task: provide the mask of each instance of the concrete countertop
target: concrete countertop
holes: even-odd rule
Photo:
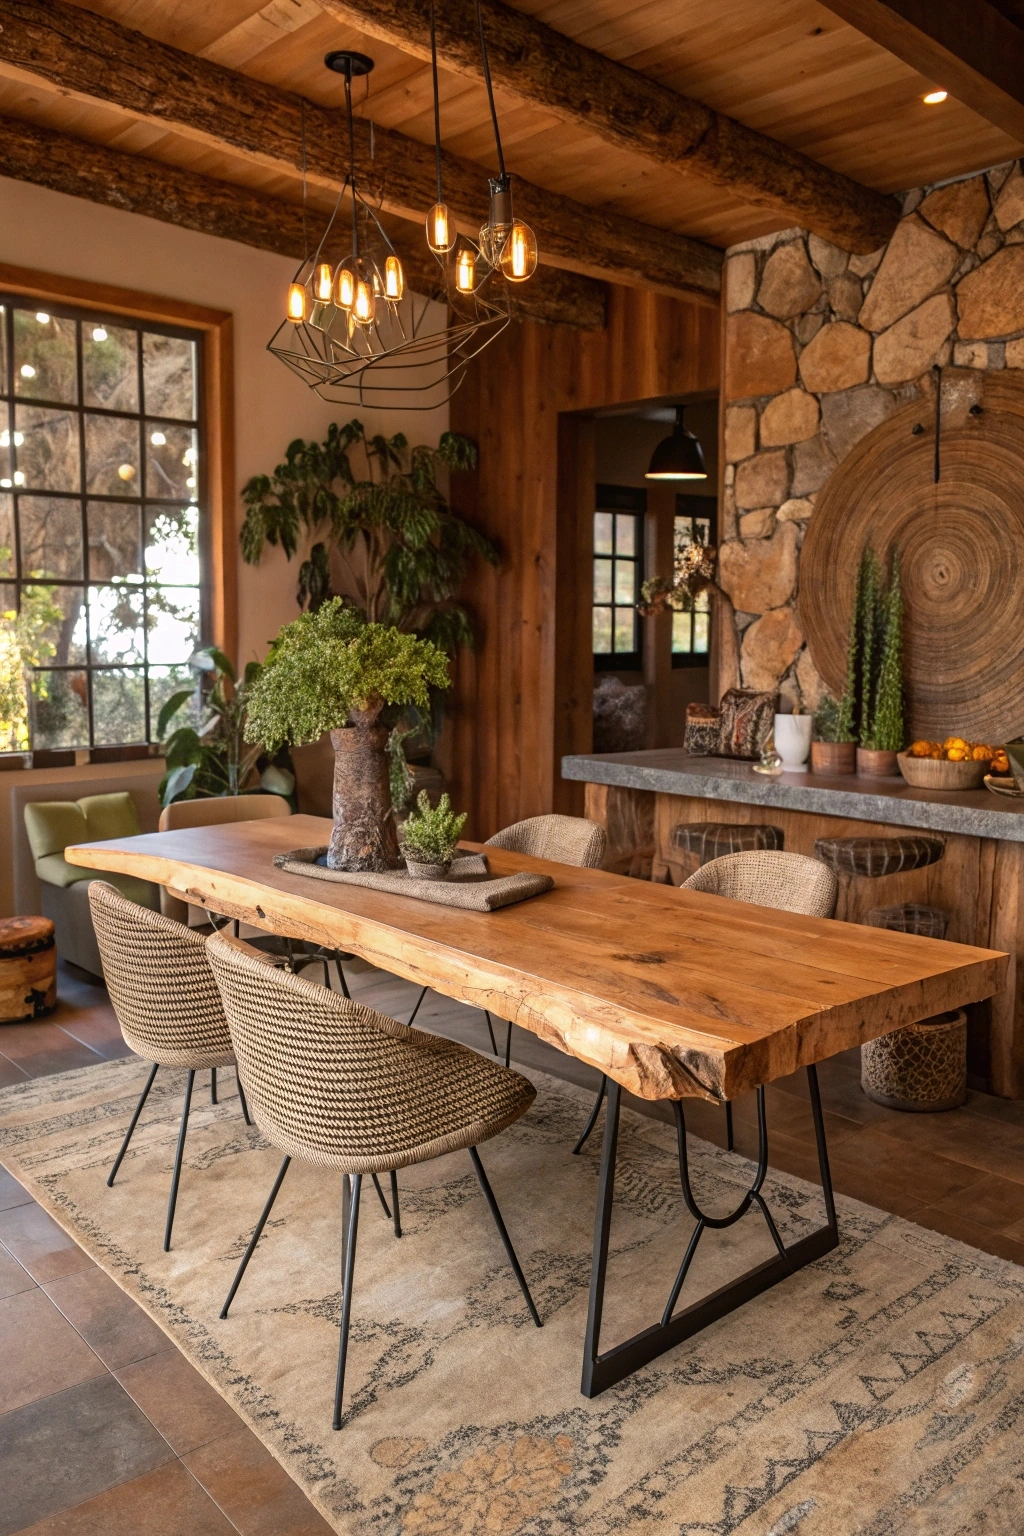
[[[904,826],[915,829],[1024,842],[1024,800],[998,796],[985,789],[965,792],[932,791],[910,787],[900,778],[873,779],[857,775],[827,776],[785,773],[775,778],[755,773],[750,763],[725,758],[695,757],[679,748],[624,753],[565,756],[562,760],[563,779],[677,795],[720,800]]]

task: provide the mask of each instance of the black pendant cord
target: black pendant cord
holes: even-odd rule
[[[941,476],[940,443],[941,441],[941,407],[942,369],[941,365],[935,365],[933,369],[936,395],[933,482],[938,484]]]
[[[351,190],[352,204],[352,232],[353,258],[358,263],[359,257],[358,209],[356,193],[354,136],[354,122],[351,87],[351,68],[345,72],[345,90],[349,137],[350,161],[348,183]]]
[[[480,40],[482,63],[494,135],[500,175],[505,179],[506,173],[497,115],[494,99],[481,6],[481,0],[476,0],[476,7]]]
[[[440,118],[439,90],[437,60],[435,12],[434,0],[430,2],[430,33],[435,145],[437,196],[436,200],[438,204],[443,203],[442,161]]]

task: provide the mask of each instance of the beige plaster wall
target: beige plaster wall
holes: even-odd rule
[[[794,611],[799,588],[800,549],[820,491],[844,456],[899,406],[929,392],[932,365],[982,369],[1024,368],[1024,172],[1016,161],[968,179],[906,194],[903,217],[889,245],[866,257],[854,257],[797,228],[732,248],[728,253],[725,364],[725,459],[719,577],[736,610],[740,676],[722,680],[760,689],[780,688],[784,697],[810,710],[816,706],[822,687]]]
[[[435,441],[448,424],[448,409],[413,414],[326,404],[265,349],[278,320],[294,264],[288,259],[5,178],[0,178],[0,261],[94,282],[116,285],[231,312],[234,316],[236,457],[238,487],[255,473],[271,471],[292,438],[322,436],[330,422],[358,416],[370,432],[404,431],[412,442]],[[296,616],[295,591],[298,559],[288,565],[279,551],[270,551],[256,569],[239,563],[239,662],[261,658],[280,626]]]

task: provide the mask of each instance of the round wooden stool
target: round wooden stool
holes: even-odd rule
[[[0,919],[0,1023],[45,1017],[56,1007],[56,951],[54,925],[50,919],[40,916]]]

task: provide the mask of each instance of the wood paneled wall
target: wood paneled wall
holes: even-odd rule
[[[482,839],[514,821],[553,810],[582,813],[582,786],[561,783],[559,765],[562,754],[590,750],[592,667],[590,629],[592,473],[593,435],[601,426],[585,414],[613,404],[716,390],[719,382],[719,316],[716,308],[631,289],[611,288],[606,330],[591,332],[527,322],[515,322],[480,358],[452,403],[451,426],[478,442],[481,460],[474,476],[458,476],[452,498],[457,509],[502,546],[501,568],[476,567],[465,594],[478,628],[477,650],[459,657],[443,754],[454,806],[471,812],[466,835]]]

